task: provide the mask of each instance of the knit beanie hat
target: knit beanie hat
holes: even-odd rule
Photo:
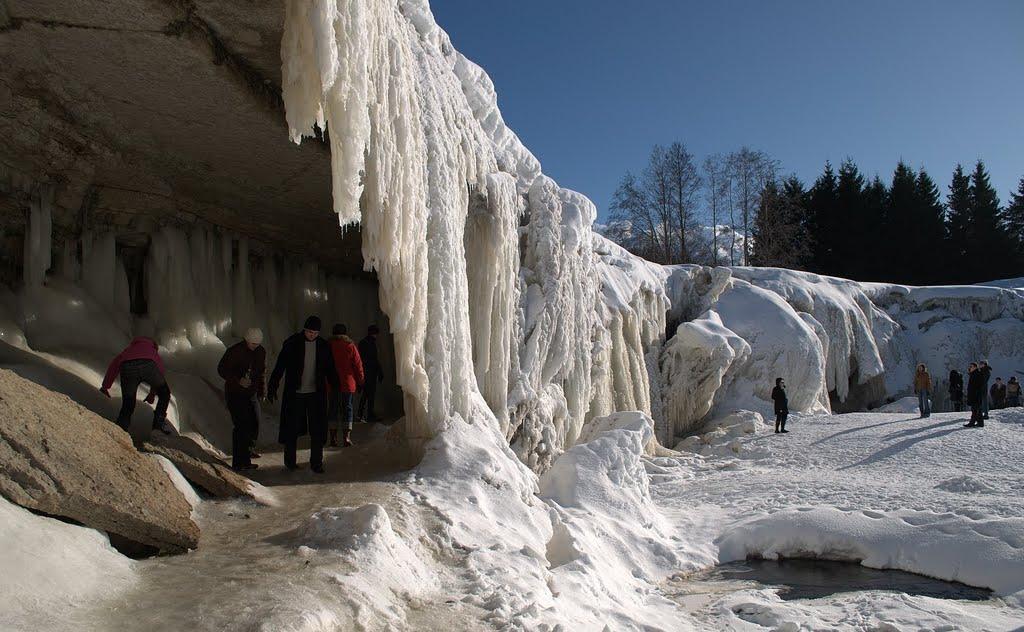
[[[314,331],[318,332],[321,331],[322,325],[321,319],[317,316],[309,316],[306,320],[303,328],[306,330]]]
[[[258,345],[262,344],[263,338],[263,334],[260,328],[251,328],[247,330],[244,338],[247,343]]]

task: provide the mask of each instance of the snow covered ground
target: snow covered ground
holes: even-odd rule
[[[676,581],[678,600],[697,610],[695,615],[707,629],[1010,630],[1024,625],[1024,498],[1020,494],[1024,481],[1020,460],[1024,429],[1024,409],[994,411],[984,430],[963,429],[964,414],[942,413],[923,419],[908,413],[860,413],[792,418],[786,435],[775,435],[766,423],[738,425],[735,432],[710,437],[704,452],[715,453],[714,446],[730,446],[719,455],[653,459],[648,463],[652,496],[670,521],[697,551],[694,563],[724,562],[747,557],[815,557],[857,561],[876,568],[896,568],[992,589],[1001,596],[985,603],[950,601],[901,594],[854,592],[813,600],[786,602],[768,589],[752,589],[714,596],[690,594],[684,578]]]

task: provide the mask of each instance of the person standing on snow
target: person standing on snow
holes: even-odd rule
[[[964,427],[984,427],[984,419],[982,415],[982,402],[985,397],[985,379],[977,363],[972,362],[969,366],[968,371],[967,400],[971,410],[971,417],[969,423],[964,425]]]
[[[351,435],[353,423],[353,407],[352,398],[357,389],[362,388],[364,383],[364,372],[360,354],[355,343],[347,334],[347,327],[343,324],[335,324],[332,329],[331,350],[340,385],[340,390],[331,390],[328,419],[331,425],[329,445],[336,448],[339,421],[343,431],[343,447],[352,446]]]
[[[264,395],[264,380],[266,365],[266,351],[262,345],[263,335],[261,329],[253,328],[247,331],[244,340],[228,348],[222,357],[217,368],[218,373],[225,381],[224,389],[225,401],[231,417],[233,426],[232,439],[232,466],[236,471],[254,469],[259,467],[251,462],[252,453],[251,448],[259,430],[258,402]]]
[[[978,370],[983,380],[983,390],[981,398],[981,409],[982,419],[987,420],[989,417],[990,402],[989,401],[989,381],[991,378],[992,369],[986,360],[981,360]]]
[[[785,428],[786,421],[788,417],[788,400],[785,388],[785,383],[782,377],[776,379],[774,388],[772,392],[772,397],[774,404],[774,412],[776,416],[775,429],[775,433],[789,433]]]
[[[1009,378],[1009,380],[1006,386],[1006,400],[1005,405],[1008,407],[1019,407],[1021,404],[1021,388],[1020,384],[1015,376]]]
[[[297,442],[299,437],[310,433],[310,463],[313,473],[323,473],[323,450],[327,437],[327,403],[326,388],[329,383],[334,390],[341,390],[329,344],[319,334],[322,324],[318,316],[310,316],[305,322],[303,330],[287,338],[282,346],[268,384],[267,400],[272,403],[276,398],[278,386],[283,376],[285,380],[281,405],[279,440],[284,446],[284,464],[289,471],[297,469]]]
[[[109,365],[99,391],[110,398],[109,389],[119,374],[122,397],[122,404],[116,422],[124,431],[129,432],[132,417],[136,404],[137,391],[140,384],[145,383],[151,389],[145,401],[151,403],[156,399],[152,428],[167,434],[171,434],[171,427],[165,420],[170,398],[170,390],[165,378],[165,369],[158,351],[158,343],[150,337],[140,336],[133,339],[125,349],[115,356]]]
[[[932,381],[929,373],[925,365],[922,363],[918,365],[914,380],[914,388],[915,392],[918,396],[920,413],[921,418],[926,418],[930,416],[930,398],[932,390]]]
[[[1005,407],[1006,392],[1007,392],[1006,386],[1002,381],[1001,377],[997,377],[990,391],[992,406],[995,409],[1001,409]]]
[[[374,324],[368,327],[367,334],[358,344],[358,352],[361,358],[365,376],[364,385],[358,408],[358,416],[361,421],[370,422],[380,421],[374,410],[375,395],[378,383],[383,382],[383,371],[378,357],[377,338],[380,328]]]
[[[954,412],[962,412],[964,409],[964,388],[963,377],[961,373],[955,369],[950,371],[949,380],[949,394],[951,403],[952,403]]]

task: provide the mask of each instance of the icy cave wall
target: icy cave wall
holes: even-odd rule
[[[356,339],[369,324],[380,324],[385,331],[379,342],[385,371],[394,365],[386,317],[378,308],[376,284],[371,277],[349,277],[332,274],[300,255],[283,253],[215,226],[160,224],[143,215],[131,229],[97,223],[84,233],[54,224],[54,186],[7,178],[1,184],[7,188],[18,186],[29,201],[20,249],[5,241],[3,274],[6,280],[0,287],[0,363],[26,371],[26,354],[33,356],[28,376],[64,392],[71,376],[82,379],[92,389],[97,388],[107,362],[135,335],[152,335],[160,344],[174,396],[170,415],[181,431],[198,433],[222,450],[230,447],[230,423],[218,399],[221,383],[215,367],[227,346],[239,340],[248,327],[261,327],[271,364],[284,338],[298,330],[307,315],[318,314],[329,328],[335,322],[346,323]],[[378,398],[383,414],[401,416],[401,394],[389,379]],[[260,435],[263,442],[274,442],[277,429],[269,428]]]

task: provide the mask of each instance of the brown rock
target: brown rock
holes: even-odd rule
[[[184,436],[164,436],[154,433],[150,440],[142,445],[142,449],[151,453],[161,455],[171,461],[188,481],[217,498],[253,497],[251,490],[252,482],[226,466],[221,460],[210,454],[195,442]]]
[[[64,395],[53,392],[6,369],[0,369],[0,494],[19,505],[48,515],[70,519],[89,527],[108,532],[114,540],[136,543],[168,553],[183,552],[198,545],[199,527],[191,520],[191,507],[158,464],[135,449],[129,436],[114,424],[79,405]]]

